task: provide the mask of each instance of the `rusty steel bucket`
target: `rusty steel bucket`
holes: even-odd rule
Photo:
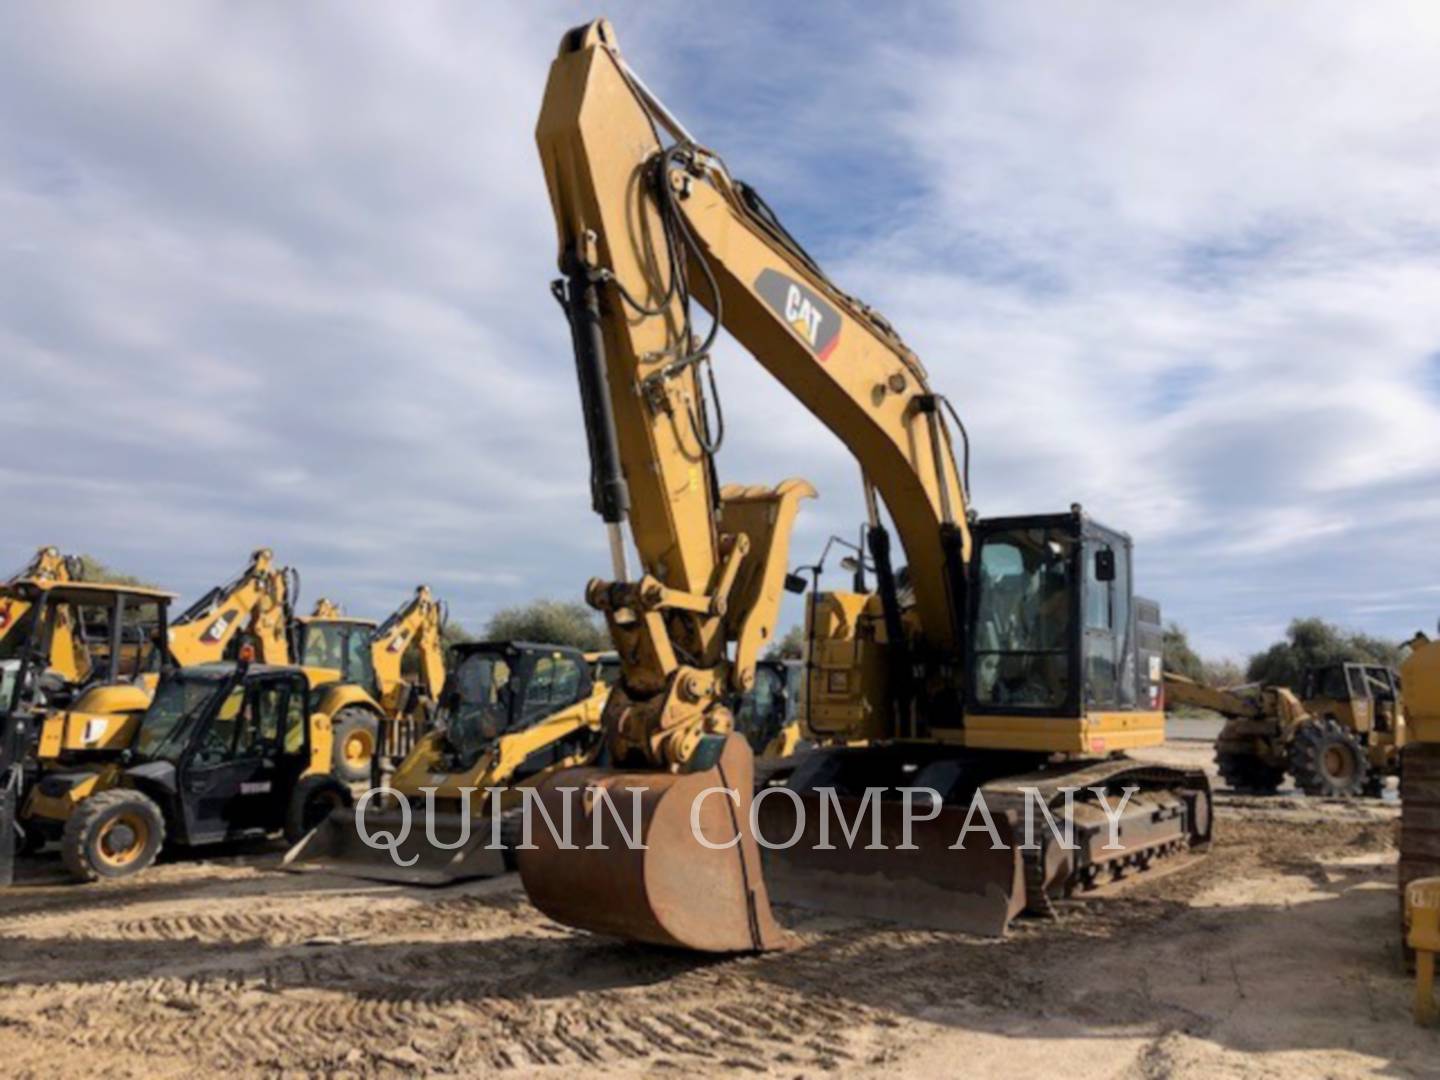
[[[796,940],[773,920],[757,846],[748,829],[754,770],[753,754],[741,735],[728,735],[716,767],[687,774],[583,768],[558,771],[540,786],[540,804],[558,829],[569,801],[574,849],[563,849],[536,812],[530,829],[533,848],[518,847],[519,870],[529,898],[545,915],[569,926],[629,940],[714,953],[767,951],[792,947]],[[630,848],[606,800],[612,804],[627,831],[633,827],[631,791],[640,790],[637,847]],[[600,836],[607,849],[594,847],[596,815],[602,815]],[[716,792],[701,794],[715,788],[728,789],[734,796]],[[718,847],[705,847],[699,837]]]

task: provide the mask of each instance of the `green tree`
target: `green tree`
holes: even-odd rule
[[[1162,641],[1163,666],[1165,670],[1198,681],[1205,681],[1204,662],[1191,646],[1185,630],[1173,621],[1164,626]]]
[[[146,588],[158,588],[154,584],[134,576],[117,571],[93,556],[88,554],[79,555],[81,566],[81,577],[83,581]]]
[[[475,640],[474,635],[458,623],[453,621],[448,621],[443,626],[441,632],[442,644],[447,648],[455,645],[468,643]]]
[[[588,606],[581,603],[550,600],[538,600],[527,604],[510,607],[496,612],[487,623],[486,638],[493,640],[523,640],[546,644],[567,645],[589,651],[609,648],[608,633]]]
[[[805,641],[805,636],[803,627],[797,624],[789,628],[783,636],[774,640],[766,650],[765,655],[766,659],[802,659],[804,655]]]
[[[1299,689],[1303,686],[1306,672],[1311,668],[1344,662],[1360,662],[1390,665],[1399,664],[1400,646],[1361,633],[1348,632],[1317,617],[1294,619],[1287,629],[1285,640],[1274,643],[1267,649],[1251,657],[1247,667],[1247,677],[1253,681]]]
[[[1227,658],[1218,660],[1204,660],[1202,664],[1203,672],[1203,682],[1210,686],[1223,688],[1241,685],[1246,681],[1244,671],[1237,662]]]

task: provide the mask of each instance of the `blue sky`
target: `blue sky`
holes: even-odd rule
[[[963,413],[972,436],[975,502],[983,514],[1062,509],[1074,500],[1136,538],[1139,582],[1207,653],[1240,657],[1275,638],[1292,615],[1315,614],[1394,638],[1433,626],[1439,613],[1440,356],[1440,16],[1432,4],[1053,5],[1009,1],[954,4],[725,5],[609,3],[628,59],[692,130],[761,190],[839,283],[887,313]],[[573,597],[607,565],[600,528],[588,509],[583,441],[566,330],[547,292],[556,241],[531,136],[548,63],[563,30],[593,14],[577,4],[205,4],[128,4],[124,20],[82,3],[7,5],[0,17],[0,412],[9,439],[0,467],[0,562],[18,565],[41,542],[87,551],[190,596],[234,570],[258,543],[302,569],[307,597],[337,595],[356,613],[383,614],[426,580],[474,627],[497,607],[538,596]],[[796,534],[797,564],[860,516],[854,466],[829,436],[730,342],[717,363],[729,424],[722,477],[751,484],[804,474],[821,489]]]

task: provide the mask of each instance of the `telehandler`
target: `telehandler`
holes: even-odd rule
[[[360,877],[423,884],[439,884],[500,874],[507,868],[503,851],[492,844],[490,788],[505,788],[499,807],[506,813],[518,805],[521,787],[533,786],[547,774],[585,761],[598,744],[600,714],[606,690],[591,659],[574,648],[522,642],[481,642],[455,645],[449,678],[439,698],[437,727],[422,739],[389,780],[390,798],[405,801],[403,809],[392,802],[373,805],[359,822],[357,810],[339,809],[286,855],[286,869],[320,869]],[[395,852],[366,844],[358,829],[362,823],[371,836],[387,833],[405,839]],[[429,842],[424,821],[427,788],[433,801],[436,836],[446,848]],[[507,849],[515,843],[508,820],[503,830]],[[465,819],[469,818],[469,841],[461,844]]]
[[[795,940],[773,921],[769,898],[870,916],[1000,934],[1019,912],[1051,913],[1053,900],[1161,866],[1167,856],[1204,849],[1211,838],[1211,789],[1203,772],[1136,763],[1122,752],[1163,742],[1159,657],[1141,653],[1129,538],[1081,511],[980,520],[970,514],[966,476],[951,440],[966,437],[954,408],[931,387],[922,364],[883,317],[833,284],[751,187],[731,177],[718,155],[698,143],[623,62],[609,23],[601,19],[566,33],[550,72],[536,135],[558,229],[561,279],[553,289],[570,322],[591,462],[592,499],[609,531],[613,579],[591,581],[586,599],[604,615],[623,670],[604,705],[601,765],[552,773],[539,787],[550,820],[570,809],[578,835],[590,838],[600,806],[640,800],[643,845],[560,846],[545,828],[518,860],[527,894],[546,915],[572,926],[656,944],[723,953],[788,947]],[[757,658],[775,631],[795,514],[814,489],[801,479],[771,487],[720,485],[716,459],[724,429],[709,352],[722,326],[840,439],[860,465],[874,593],[825,592],[810,604],[808,733],[819,742],[779,787],[767,787],[752,823],[753,757],[725,702],[753,688]],[[820,841],[827,814],[839,806],[847,822],[875,814],[882,842]],[[953,849],[978,795],[992,817],[993,835]],[[1021,823],[1036,802],[1058,827],[1024,839]],[[628,520],[641,565],[630,575],[623,526]],[[896,567],[882,503],[909,563]],[[708,328],[695,320],[694,300],[711,314]]]
[[[310,710],[311,684],[303,669],[250,663],[248,647],[240,660],[169,669],[147,710],[141,715],[133,742],[118,761],[102,766],[102,790],[83,801],[64,823],[61,857],[71,876],[81,881],[132,876],[151,866],[164,847],[187,848],[282,832],[293,843],[334,809],[351,804],[351,790],[331,774],[331,716]],[[41,779],[36,790],[44,798],[62,799],[79,773],[54,773]]]
[[[1388,776],[1399,773],[1400,752],[1407,741],[1404,704],[1397,672],[1383,666],[1345,662],[1308,671],[1302,698],[1286,687],[1260,685],[1218,690],[1171,672],[1164,673],[1166,706],[1188,705],[1213,711],[1227,718],[1215,744],[1218,771],[1233,791],[1273,795],[1288,771],[1304,794],[1323,797],[1381,796]]]

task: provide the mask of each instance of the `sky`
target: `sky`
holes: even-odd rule
[[[303,598],[338,597],[352,614],[384,615],[426,581],[473,630],[498,608],[539,597],[580,598],[586,578],[609,570],[602,527],[589,508],[588,469],[567,329],[548,292],[557,241],[532,134],[548,65],[563,31],[599,13],[612,18],[627,60],[691,130],[760,191],[839,285],[886,313],[963,415],[973,443],[973,503],[982,515],[1060,510],[1075,502],[1136,540],[1137,591],[1156,598],[1205,655],[1241,658],[1276,639],[1293,616],[1312,614],[1396,640],[1435,626],[1440,593],[1440,9],[1432,3],[934,3],[789,5],[611,2],[602,12],[572,3],[133,2],[124,7],[62,1],[0,6],[0,500],[0,570],[18,568],[41,543],[87,553],[190,597],[236,572],[256,545],[301,570]],[[862,514],[856,467],[838,443],[728,339],[715,361],[728,426],[720,477],[749,484],[805,475],[822,496],[803,509],[791,561],[810,562],[831,532],[852,536]]]

